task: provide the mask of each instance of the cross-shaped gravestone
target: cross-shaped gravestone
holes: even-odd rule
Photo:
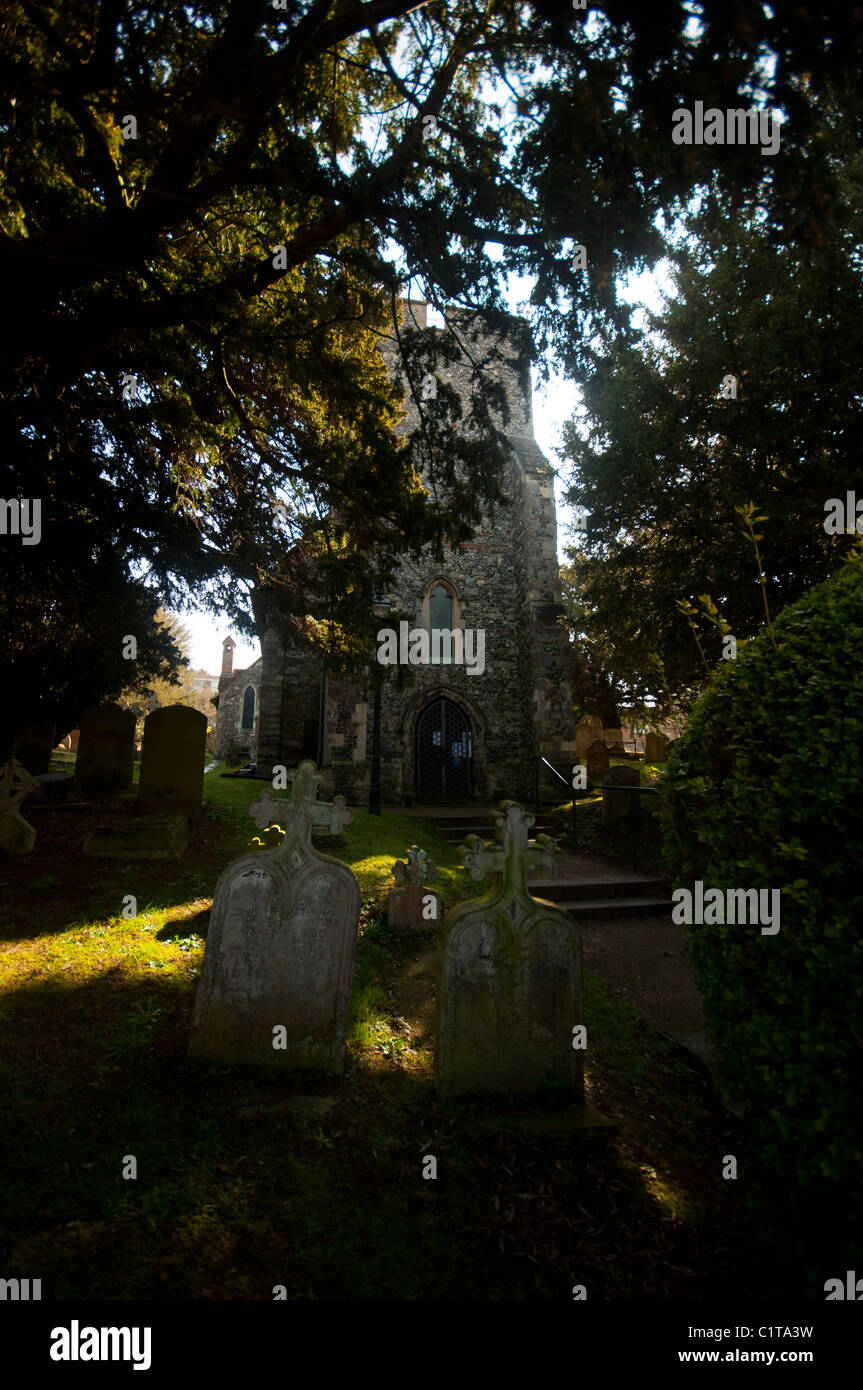
[[[426,852],[414,844],[406,854],[406,861],[397,860],[392,871],[395,878],[400,887],[411,885],[419,886],[428,881],[433,881],[437,875],[436,865],[428,857]]]
[[[331,804],[316,799],[323,779],[309,759],[288,775],[292,785],[290,798],[276,798],[268,789],[247,809],[258,828],[263,830],[273,824],[285,825],[285,838],[277,848],[281,859],[289,859],[292,850],[312,852],[311,835],[313,829],[321,829],[337,834],[354,820],[353,812],[347,807],[344,796],[337,796]]]
[[[532,897],[526,885],[528,871],[552,871],[557,851],[554,840],[544,835],[529,843],[528,830],[535,820],[516,802],[504,802],[494,814],[496,841],[488,845],[473,835],[460,850],[463,865],[474,879],[490,878],[493,886],[485,896],[459,905],[446,914],[442,927],[437,1003],[436,1085],[443,1096],[474,1092],[537,1092],[549,1078],[562,1082],[575,1100],[583,1101],[583,1053],[573,1046],[574,1030],[582,1024],[581,945],[577,926],[569,914],[551,903]]]
[[[427,931],[437,926],[441,922],[443,904],[440,894],[423,886],[437,878],[437,868],[424,850],[414,844],[407,853],[404,860],[396,860],[392,871],[398,886],[390,892],[388,903],[388,924],[400,931]]]
[[[10,759],[0,770],[0,812],[17,812],[20,803],[36,785],[33,777],[22,764],[14,759]]]
[[[337,833],[354,819],[342,796],[329,803],[316,800],[322,778],[311,761],[304,761],[292,777],[291,798],[277,798],[267,789],[248,811],[261,831],[274,822],[285,827],[285,837],[276,848],[249,853],[226,869],[217,883],[192,1026],[189,1055],[205,1060],[289,1069],[321,1068],[340,1073],[343,1063],[360,903],[359,883],[346,865],[319,852],[310,841],[313,828],[322,827]]]
[[[20,813],[20,803],[36,785],[35,780],[23,765],[15,759],[11,759],[0,768],[0,848],[12,853],[25,853],[31,851],[35,843],[36,832]]]
[[[495,824],[496,842],[487,844],[477,835],[467,835],[465,845],[459,847],[459,856],[464,867],[473,879],[493,878],[497,882],[499,895],[509,904],[508,911],[511,918],[519,901],[529,903],[534,902],[527,888],[527,873],[537,871],[547,875],[553,870],[555,856],[560,854],[554,839],[544,834],[539,834],[532,843],[528,840],[528,831],[536,819],[515,802],[503,802],[499,809],[490,812]]]

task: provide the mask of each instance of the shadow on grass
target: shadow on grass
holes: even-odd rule
[[[212,896],[220,872],[246,848],[238,831],[206,811],[203,817],[192,825],[190,845],[181,861],[119,860],[83,857],[81,847],[87,831],[106,818],[102,812],[76,821],[73,835],[68,823],[49,824],[40,829],[33,853],[0,859],[0,940],[22,941],[74,931],[121,915],[127,894],[135,896],[139,909],[165,910]]]
[[[183,940],[198,936],[206,939],[211,913],[211,908],[206,908],[191,916],[180,917],[167,921],[163,927],[155,934],[155,939],[160,941]]]
[[[679,1071],[657,1083],[657,1059],[633,1069],[617,1056],[605,1077],[602,1108],[629,1108],[629,1127],[609,1146],[596,1151],[562,1139],[476,1128],[476,1117],[526,1108],[505,1099],[440,1106],[430,1081],[427,1057],[406,1061],[370,1046],[350,1046],[343,1076],[283,1072],[188,1063],[186,1050],[196,977],[187,972],[131,978],[120,965],[82,984],[55,977],[26,984],[3,1003],[4,1054],[0,1072],[0,1119],[11,1140],[0,1155],[2,1203],[0,1262],[8,1274],[42,1278],[44,1298],[272,1299],[274,1285],[284,1285],[289,1299],[471,1299],[570,1300],[572,1283],[585,1283],[594,1299],[760,1297],[804,1291],[758,1235],[744,1229],[739,1185],[692,1179],[692,1220],[656,1178],[674,1187],[693,1155],[705,1164],[722,1139],[700,1133],[711,1122]],[[281,1104],[299,1093],[339,1099],[333,1111],[293,1116]],[[373,932],[365,975],[372,980],[374,956],[385,971],[386,932]],[[672,1172],[665,1145],[686,1149],[680,1169]],[[619,1012],[607,1021],[596,1011],[590,1026],[612,1023],[625,1041]],[[438,1165],[434,1181],[422,1171],[430,1154]],[[137,1161],[136,1178],[123,1177],[131,1157]],[[238,1112],[259,1106],[257,1118]]]

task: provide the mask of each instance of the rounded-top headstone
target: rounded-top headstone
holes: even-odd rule
[[[663,733],[652,731],[646,735],[645,744],[645,762],[660,763],[666,761],[669,744],[669,740]]]
[[[143,813],[181,813],[195,819],[201,815],[204,769],[206,754],[206,715],[185,705],[160,707],[149,714],[144,725],[139,792],[139,806]]]
[[[91,708],[84,713],[81,722],[76,763],[76,775],[81,786],[85,791],[108,790],[127,790],[131,780],[136,718],[132,711],[123,709],[114,702]]]

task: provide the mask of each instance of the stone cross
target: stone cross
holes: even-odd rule
[[[434,881],[437,875],[437,867],[424,850],[415,845],[407,852],[406,861],[398,860],[394,864],[392,872],[400,887],[414,886],[418,887],[424,883]]]
[[[393,866],[392,872],[398,886],[390,891],[388,902],[388,924],[401,932],[423,932],[439,925],[442,918],[443,901],[439,893],[425,886],[437,877],[437,868],[425,851],[414,844],[407,853],[404,860],[397,860]]]
[[[576,1048],[583,1022],[581,946],[578,928],[568,913],[557,905],[532,896],[526,884],[528,872],[553,870],[557,849],[553,839],[541,835],[531,844],[527,834],[535,819],[517,803],[506,800],[493,815],[496,841],[486,845],[475,835],[461,848],[462,863],[473,879],[492,878],[492,888],[482,896],[457,905],[445,915],[439,934],[436,1022],[435,1079],[439,1094],[447,1096],[475,1092],[540,1093],[549,1078],[561,1082],[572,1101],[583,1104],[583,1053]]]
[[[20,815],[20,803],[36,784],[35,779],[19,761],[12,759],[0,768],[0,848],[10,853],[25,853],[31,851],[35,843],[36,835],[35,829]]]
[[[279,858],[284,857],[295,844],[306,850],[311,850],[310,837],[313,828],[321,828],[337,835],[344,826],[351,824],[354,818],[353,812],[347,807],[344,796],[337,796],[332,803],[317,801],[317,794],[323,779],[312,761],[306,759],[288,776],[292,784],[290,799],[274,797],[270,790],[265,791],[258,800],[249,806],[248,813],[261,830],[272,824],[285,824],[285,839],[278,848]]]
[[[0,768],[0,813],[18,813],[20,803],[36,785],[35,780],[23,765],[15,759],[11,759]]]
[[[503,801],[499,809],[490,812],[495,823],[495,843],[485,844],[478,835],[467,835],[465,844],[459,847],[459,855],[463,866],[474,880],[497,878],[500,895],[506,899],[518,900],[530,897],[527,886],[527,873],[537,870],[546,875],[553,870],[555,856],[560,854],[554,839],[544,834],[538,835],[532,844],[528,839],[528,830],[534,823],[535,817],[525,811],[520,804],[512,801]]]

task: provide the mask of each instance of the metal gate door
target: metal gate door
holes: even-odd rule
[[[470,800],[472,796],[472,735],[469,721],[458,705],[442,696],[424,709],[418,718],[416,730],[416,798],[419,803],[441,802],[456,803]]]

